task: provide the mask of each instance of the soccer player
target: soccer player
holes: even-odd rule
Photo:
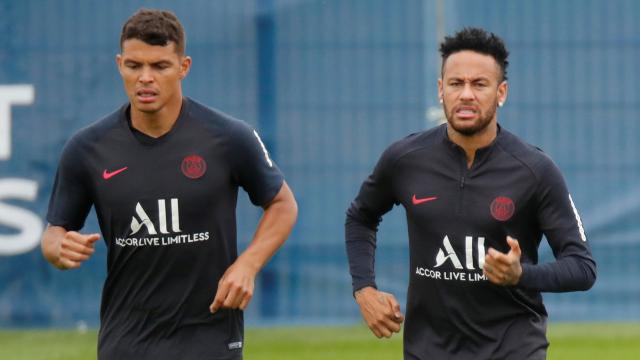
[[[546,334],[547,314],[540,293],[588,290],[596,279],[596,266],[590,251],[580,218],[559,169],[541,150],[525,143],[497,123],[497,112],[507,99],[508,86],[506,74],[508,53],[502,40],[494,34],[477,28],[466,28],[441,42],[442,66],[438,92],[448,123],[410,136],[396,142],[386,149],[347,212],[346,227],[346,243],[355,299],[366,323],[377,337],[389,337],[400,330],[404,317],[394,296],[376,289],[374,261],[377,228],[382,216],[396,204],[405,208],[409,234],[410,272],[404,333],[404,359],[545,359],[548,345]],[[555,255],[555,261],[539,264],[537,251],[544,234]]]
[[[244,123],[183,96],[180,82],[187,76],[192,60],[185,53],[185,38],[182,25],[173,13],[165,11],[141,9],[129,18],[123,27],[120,40],[121,53],[115,57],[129,102],[111,114],[78,132],[66,143],[59,165],[47,217],[49,224],[43,235],[42,248],[45,258],[59,269],[76,269],[92,255],[100,235],[79,233],[91,207],[95,207],[107,251],[107,273],[102,296],[98,350],[98,359],[165,359],[170,360],[241,359],[243,343],[243,311],[251,301],[256,274],[287,238],[297,217],[297,206],[293,195],[254,129]],[[264,209],[252,242],[241,255],[237,256],[235,211],[239,186],[247,191],[252,202]]]

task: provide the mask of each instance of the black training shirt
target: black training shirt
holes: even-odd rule
[[[589,289],[595,280],[596,269],[578,213],[558,168],[544,153],[501,128],[492,144],[477,151],[472,167],[468,168],[464,150],[448,139],[446,124],[426,131],[411,135],[391,145],[383,154],[373,172],[363,184],[358,195],[347,211],[346,242],[354,291],[367,286],[375,286],[374,259],[377,227],[383,215],[399,203],[405,208],[409,234],[410,262],[410,278],[407,298],[404,349],[405,359],[544,359],[548,344],[545,335],[547,315],[540,291],[558,292]],[[509,251],[506,235],[518,239],[522,252],[521,260],[523,271],[519,284],[512,287],[494,285],[487,280],[482,271],[485,253],[491,247],[505,253]],[[552,263],[538,264],[538,247],[545,234],[556,258]]]
[[[244,188],[255,205],[265,205],[272,200],[282,186],[283,178],[255,131],[245,123],[185,98],[179,117],[170,132],[158,138],[147,137],[130,126],[128,105],[79,132],[70,139],[62,154],[47,215],[49,223],[70,230],[81,230],[91,206],[95,206],[102,234],[107,246],[107,277],[103,287],[98,353],[98,359],[112,360],[241,359],[243,340],[243,316],[240,310],[219,310],[214,316],[208,312],[221,276],[237,257],[235,213],[238,187]]]

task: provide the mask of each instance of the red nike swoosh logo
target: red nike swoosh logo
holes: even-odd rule
[[[422,198],[418,199],[415,194],[414,194],[412,198],[412,202],[414,205],[418,205],[427,202],[432,201],[437,199],[437,197],[432,197]]]
[[[108,172],[106,169],[104,170],[102,175],[103,177],[103,179],[107,180],[116,175],[128,169],[128,167],[123,167],[123,168],[116,170],[112,172]]]

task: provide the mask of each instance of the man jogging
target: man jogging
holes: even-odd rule
[[[400,203],[405,209],[409,232],[410,274],[404,331],[404,359],[545,359],[548,345],[546,334],[547,313],[540,292],[563,292],[589,289],[595,281],[596,269],[578,212],[559,170],[547,155],[502,128],[497,121],[498,108],[506,102],[508,90],[506,75],[508,53],[501,39],[481,29],[467,27],[441,43],[442,69],[438,92],[448,123],[426,131],[410,135],[387,148],[346,213],[346,243],[355,298],[367,324],[377,337],[389,337],[400,330],[404,317],[393,295],[378,290],[375,283],[374,260],[377,227],[383,215]],[[538,264],[538,247],[544,234],[555,254],[555,262]]]
[[[256,274],[287,238],[296,219],[297,209],[293,195],[255,130],[248,125],[182,95],[181,82],[187,75],[192,61],[185,53],[184,31],[178,19],[171,12],[141,9],[124,23],[120,40],[121,52],[116,59],[129,102],[111,114],[75,134],[67,143],[60,160],[47,217],[49,224],[41,241],[45,258],[60,270],[77,268],[92,255],[100,235],[80,233],[91,206],[95,207],[102,235],[107,247],[107,277],[104,284],[100,314],[101,323],[98,344],[98,359],[162,359],[241,359],[243,343],[243,313],[253,294]],[[237,255],[235,210],[239,186],[247,191],[252,202],[265,209],[252,241],[243,254]]]

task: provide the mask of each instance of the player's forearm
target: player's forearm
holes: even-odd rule
[[[285,182],[283,186],[272,202],[267,206],[260,220],[255,234],[251,243],[238,259],[250,266],[257,272],[261,269],[284,243],[289,235],[296,221],[298,212],[297,205],[294,196]]]
[[[543,264],[522,264],[522,276],[518,285],[524,288],[538,291],[551,292],[563,292],[587,290],[593,286],[596,278],[596,265],[592,258],[579,256],[568,256],[552,262]]]
[[[348,215],[345,225],[345,230],[346,248],[352,279],[353,292],[368,286],[376,288],[374,266],[376,243],[376,231],[370,226],[364,224],[354,217]]]
[[[41,241],[41,250],[44,258],[50,263],[57,268],[62,269],[62,264],[60,263],[59,252],[60,243],[65,235],[66,231],[63,227],[57,226],[48,225],[47,229],[43,233]]]

